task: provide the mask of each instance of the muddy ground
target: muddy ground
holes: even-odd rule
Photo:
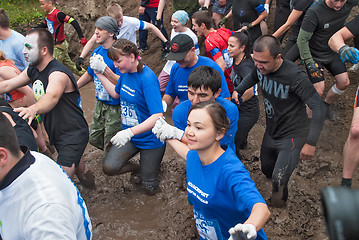
[[[97,190],[88,190],[84,188],[75,181],[87,204],[93,225],[93,239],[196,239],[197,235],[192,215],[191,207],[187,204],[185,185],[185,162],[175,154],[171,148],[167,148],[160,172],[160,192],[153,196],[148,196],[143,193],[138,186],[130,181],[130,175],[108,177],[102,173],[103,152],[89,145],[84,155],[88,165],[95,174]],[[336,122],[326,121],[317,149],[316,156],[312,161],[301,161],[298,165],[289,182],[289,198],[287,207],[280,209],[270,207],[271,217],[264,229],[269,239],[286,239],[290,240],[305,239],[322,240],[327,238],[319,194],[319,189],[329,185],[340,185],[342,160],[342,149],[348,134],[353,111],[352,107],[359,79],[357,73],[350,73],[351,85],[339,101],[333,104],[333,109],[340,119]],[[265,125],[263,110],[260,119],[250,133],[248,147],[240,153],[243,157],[242,161],[250,173],[263,197],[267,200],[271,192],[271,182],[260,172],[259,152]],[[105,7],[109,1],[91,0],[63,1],[59,3],[59,8],[71,13],[80,23],[87,38],[93,33],[95,20],[105,14]],[[160,41],[150,34],[149,39],[149,50],[142,55],[144,62],[152,68],[156,74],[159,74],[165,62],[161,60]],[[89,84],[81,90],[84,112],[90,124],[95,102],[93,85]],[[70,54],[75,59],[80,53],[81,45],[71,39],[77,39],[76,34],[71,26],[67,26]],[[116,1],[122,5],[125,15],[136,17],[139,1],[129,1],[122,0]],[[165,23],[168,33],[170,29],[169,21],[172,11],[171,3],[167,3],[165,15]],[[327,73],[327,88],[333,84],[333,78]],[[269,20],[270,34],[274,11],[272,7]],[[359,187],[358,176],[353,181],[353,187]],[[167,119],[171,119],[171,114],[169,110],[166,114]],[[138,155],[132,160],[138,162]]]

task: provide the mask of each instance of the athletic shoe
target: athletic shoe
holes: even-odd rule
[[[351,67],[347,70],[353,72],[358,70],[359,68],[359,64],[357,64],[359,63],[355,64]]]
[[[148,47],[143,48],[139,46],[138,49],[139,51],[143,53],[147,50],[148,50]]]

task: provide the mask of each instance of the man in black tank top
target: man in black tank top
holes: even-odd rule
[[[19,116],[31,123],[37,113],[42,115],[45,128],[49,136],[50,144],[54,145],[58,153],[58,157],[57,162],[72,179],[76,173],[82,184],[86,187],[92,188],[95,186],[92,172],[86,168],[82,155],[87,145],[89,136],[88,127],[81,108],[80,94],[75,80],[71,72],[62,64],[53,58],[53,51],[54,47],[52,35],[46,29],[34,29],[29,31],[25,39],[25,46],[23,51],[25,58],[29,63],[29,67],[16,77],[6,81],[1,82],[0,89],[1,93],[32,83],[34,95],[37,102],[29,107],[25,108],[15,108],[14,111],[19,113]]]

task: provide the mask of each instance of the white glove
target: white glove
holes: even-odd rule
[[[116,147],[120,147],[124,145],[129,141],[130,141],[134,134],[130,128],[128,128],[128,129],[120,131],[113,137],[112,136],[111,141]]]
[[[106,64],[102,56],[98,54],[94,54],[90,59],[90,68],[93,69],[95,73],[102,73],[104,72],[107,65]]]
[[[163,118],[159,118],[156,122],[155,126],[153,127],[152,131],[156,136],[156,137],[160,139],[161,142],[163,142],[168,139],[176,139],[181,140],[183,136],[184,133],[185,132],[175,127],[168,124]]]
[[[264,4],[264,7],[267,12],[268,15],[269,13],[269,4]]]
[[[256,239],[257,235],[256,227],[252,224],[237,224],[236,226],[229,229],[229,232],[231,235],[229,239],[230,240],[235,240],[239,239],[248,240],[252,240]]]

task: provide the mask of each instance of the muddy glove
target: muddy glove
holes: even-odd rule
[[[95,73],[103,73],[105,70],[107,65],[106,64],[104,61],[102,56],[98,54],[94,54],[90,59],[90,65],[91,69],[93,69]]]
[[[111,142],[118,148],[124,145],[131,140],[131,138],[135,135],[129,127],[128,129],[120,131],[113,137],[111,138]]]
[[[84,46],[86,45],[87,41],[85,37],[82,37],[80,40],[81,45]]]
[[[76,67],[78,71],[81,71],[82,70],[82,66],[84,66],[84,59],[82,57],[78,57],[76,60]]]
[[[256,239],[257,235],[256,227],[252,224],[237,224],[236,226],[229,229],[229,233],[231,234],[230,238],[227,240],[252,240]]]
[[[156,122],[156,123],[152,130],[156,137],[160,139],[161,142],[163,142],[168,139],[176,139],[181,140],[185,132],[175,127],[168,124],[163,118],[159,118]]]
[[[319,65],[317,63],[313,62],[314,63],[310,63],[306,65],[307,71],[309,76],[313,79],[319,79],[320,82],[323,78],[323,70],[321,69],[319,69]]]
[[[359,50],[353,47],[349,47],[348,45],[343,45],[339,50],[340,57],[343,62],[350,62],[356,64],[358,63],[359,57]]]
[[[227,20],[227,19],[228,18],[224,17],[219,21],[218,26],[220,29],[223,25],[224,27],[224,25]]]
[[[154,25],[159,29],[161,29],[163,24],[162,19],[157,19],[156,18],[155,23]]]

